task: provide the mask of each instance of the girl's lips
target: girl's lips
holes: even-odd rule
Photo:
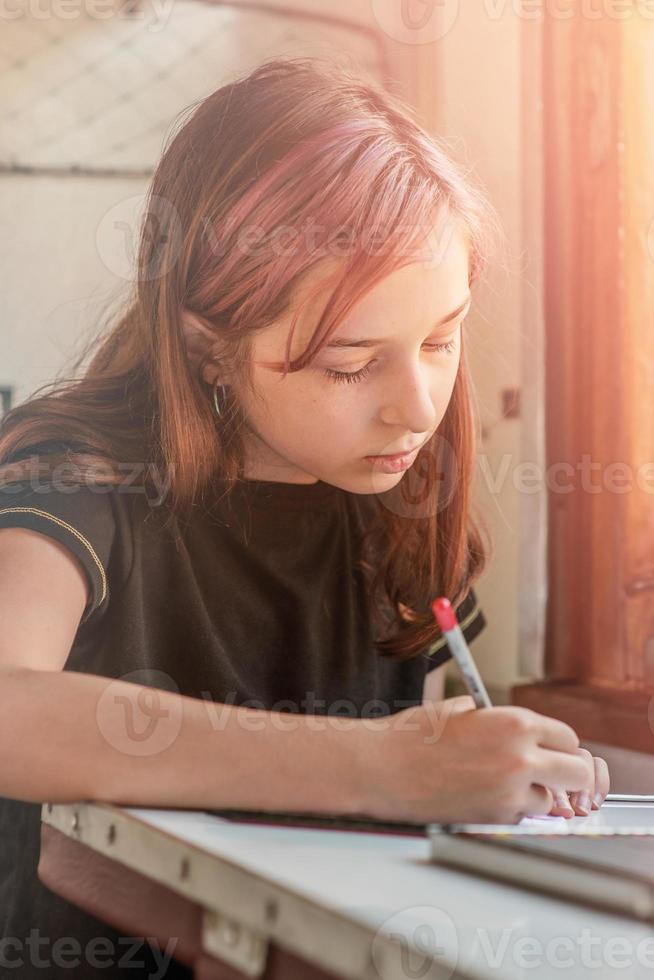
[[[406,454],[375,456],[369,456],[365,457],[376,469],[382,472],[395,473],[409,468],[415,460],[420,448],[418,447],[410,453]]]

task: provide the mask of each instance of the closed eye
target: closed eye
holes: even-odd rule
[[[447,342],[431,345],[425,345],[429,351],[438,352],[452,353],[456,351],[456,341],[452,340]]]
[[[373,361],[354,372],[345,372],[327,368],[323,370],[326,376],[335,382],[354,383],[360,381],[370,373],[372,366],[375,362]],[[457,345],[455,339],[447,342],[429,345],[429,344],[424,345],[430,353],[443,353],[450,354],[455,353],[457,349]]]

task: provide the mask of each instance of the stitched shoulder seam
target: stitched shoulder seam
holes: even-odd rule
[[[88,539],[80,532],[75,528],[66,522],[40,509],[27,507],[10,507],[0,509],[0,517],[4,514],[19,513],[27,513],[42,517],[67,530],[78,540],[83,544],[88,551],[97,567],[100,575],[102,587],[102,594],[100,600],[99,605],[103,602],[107,595],[108,590],[106,573],[102,564],[96,552]]]
[[[481,611],[477,603],[472,611],[459,623],[459,625],[462,631],[467,627],[480,612]],[[446,637],[442,636],[431,645],[425,653],[424,656],[429,657],[443,647],[447,642]]]

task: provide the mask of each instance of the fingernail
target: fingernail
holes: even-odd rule
[[[602,803],[602,796],[600,792],[596,793],[593,799],[593,803],[597,806],[598,810],[601,807]]]
[[[565,791],[559,791],[555,793],[554,797],[557,808],[558,807],[571,810],[573,809],[567,794]]]
[[[590,795],[586,792],[581,792],[578,797],[576,805],[576,809],[583,811],[585,815],[588,815],[590,811]]]

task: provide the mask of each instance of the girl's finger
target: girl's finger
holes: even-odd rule
[[[592,754],[587,750],[581,747],[577,749],[577,754],[585,761],[588,768],[588,784],[583,790],[577,791],[570,794],[570,802],[575,814],[579,816],[586,816],[591,812],[592,804],[596,792],[595,781],[595,767]]]
[[[558,816],[563,816],[567,818],[570,818],[574,816],[574,812],[568,794],[562,790],[560,791],[553,791],[553,804],[549,815]]]
[[[593,809],[598,809],[604,801],[610,789],[610,776],[608,766],[605,760],[600,757],[593,757],[595,772],[595,792],[592,801],[592,805]]]
[[[523,815],[536,816],[545,816],[551,813],[553,798],[553,794],[551,790],[539,784],[531,784],[529,791],[529,797],[526,808]]]

